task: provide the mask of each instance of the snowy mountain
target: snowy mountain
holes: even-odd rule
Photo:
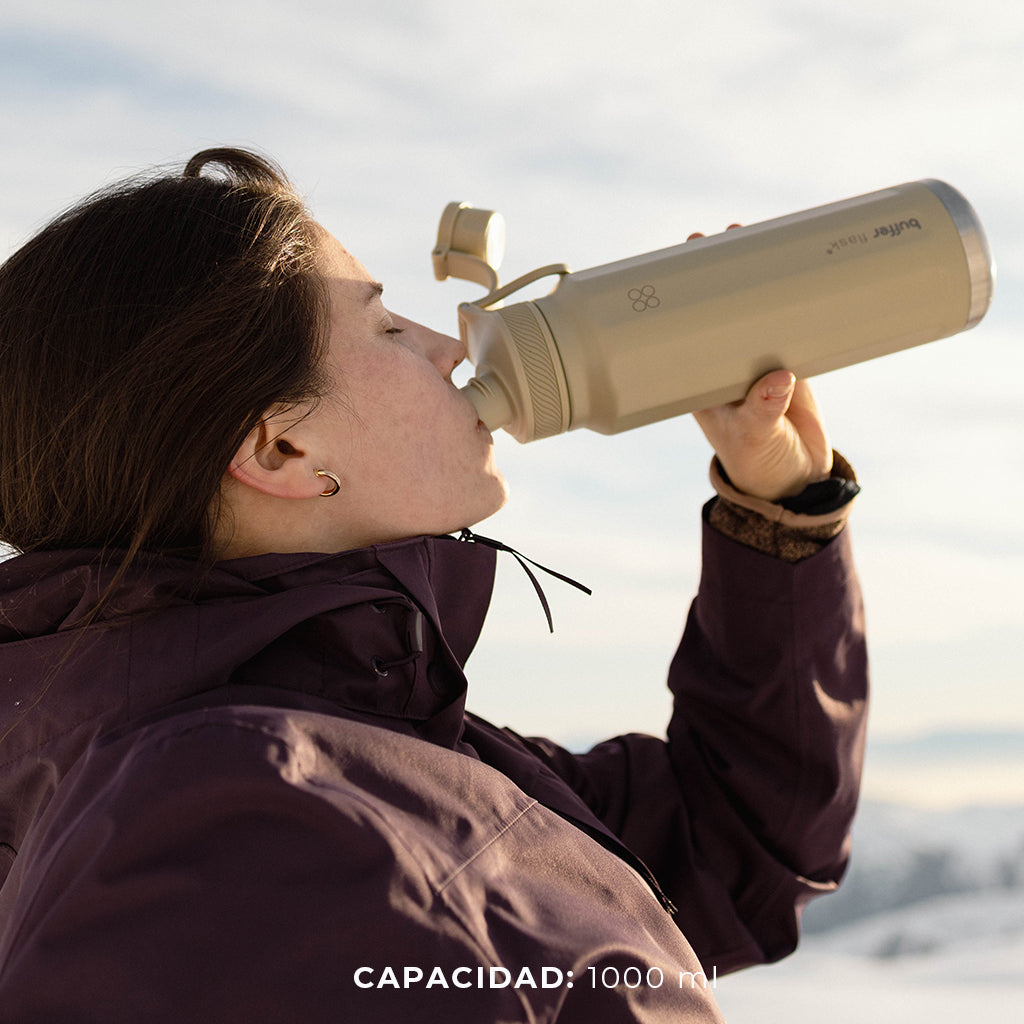
[[[718,978],[715,992],[729,1024],[961,1024],[968,1019],[1000,1024],[1024,1020],[1024,805],[966,807],[950,811],[866,802],[858,814],[850,872],[839,893],[811,904],[805,915],[804,937],[797,952],[783,962]]]
[[[855,825],[850,869],[838,893],[812,903],[804,914],[804,934],[818,933],[877,914],[915,905],[933,898],[951,895],[1024,892],[1024,804],[1008,806],[976,806],[942,811],[868,802],[861,805]]]

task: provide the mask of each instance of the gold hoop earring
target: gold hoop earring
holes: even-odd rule
[[[315,469],[315,475],[322,478],[329,478],[334,486],[321,492],[320,497],[331,497],[337,494],[341,487],[341,482],[338,476],[331,471],[320,469]]]

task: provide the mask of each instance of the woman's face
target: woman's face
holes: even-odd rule
[[[450,533],[488,518],[504,504],[507,485],[494,463],[491,433],[479,421],[475,409],[451,381],[451,372],[466,357],[463,343],[388,312],[381,299],[381,287],[335,238],[321,229],[321,269],[327,282],[332,310],[326,367],[331,383],[326,397],[304,424],[316,431],[323,467],[341,478],[339,493],[318,503],[343,533],[340,546],[355,547],[418,535]]]

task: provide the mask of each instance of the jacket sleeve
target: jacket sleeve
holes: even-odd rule
[[[675,706],[665,740],[630,734],[602,743],[584,755],[572,755],[542,740],[535,749],[566,779],[610,829],[648,865],[677,908],[677,922],[703,963],[716,965],[719,973],[783,957],[796,946],[800,908],[813,896],[834,889],[846,868],[849,831],[857,800],[864,739],[867,675],[862,605],[846,530],[809,558],[791,565],[728,538],[704,523],[702,580],[668,676]]]

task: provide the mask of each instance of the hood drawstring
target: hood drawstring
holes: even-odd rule
[[[501,541],[475,534],[469,528],[463,528],[459,537],[459,541],[478,543],[496,550],[509,553],[516,559],[531,581],[540,601],[546,617],[550,633],[554,632],[552,616],[548,601],[536,576],[531,570],[530,565],[578,589],[588,595],[592,594],[591,589],[567,576],[544,566],[527,557]]]

